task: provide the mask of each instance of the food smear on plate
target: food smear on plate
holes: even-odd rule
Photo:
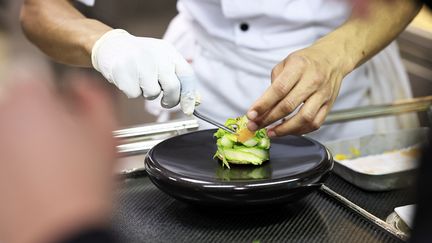
[[[247,164],[260,165],[269,159],[270,140],[267,134],[267,130],[264,128],[252,133],[247,127],[248,120],[245,115],[237,118],[229,119],[225,122],[225,125],[237,132],[234,134],[230,133],[222,129],[218,129],[214,135],[217,139],[216,143],[217,145],[217,150],[214,156],[222,161],[223,166],[230,168],[230,163],[235,164]]]

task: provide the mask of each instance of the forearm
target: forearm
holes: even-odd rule
[[[26,0],[21,11],[21,22],[23,30],[27,37],[45,53],[57,61],[71,65],[87,67],[91,67],[91,50],[94,44],[103,34],[112,28],[96,20],[86,18],[66,0]]]
[[[317,41],[313,46],[327,53],[331,59],[340,61],[337,65],[344,70],[344,73],[347,74],[368,60],[384,48],[399,35],[416,15],[422,6],[417,1],[405,0],[395,0],[391,2],[384,0],[376,0],[370,2],[370,10],[367,16],[359,16],[353,15],[342,25],[334,31]]]

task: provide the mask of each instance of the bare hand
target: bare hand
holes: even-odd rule
[[[346,75],[342,66],[337,65],[334,60],[341,59],[336,55],[327,55],[326,52],[316,47],[311,47],[293,53],[275,67],[272,71],[272,84],[250,109],[246,116],[251,120],[248,125],[249,129],[254,130],[267,126],[289,115],[302,105],[298,113],[286,120],[281,124],[269,129],[269,136],[281,136],[289,134],[304,134],[318,129],[323,123],[337,97],[343,77]]]

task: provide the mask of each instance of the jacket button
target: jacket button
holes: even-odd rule
[[[240,25],[240,29],[243,31],[247,31],[249,29],[249,25],[246,23],[241,23]]]

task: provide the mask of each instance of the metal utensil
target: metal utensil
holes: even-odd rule
[[[214,120],[200,113],[195,109],[193,113],[193,115],[200,119],[209,123],[230,133],[235,134],[237,133],[233,130]]]

